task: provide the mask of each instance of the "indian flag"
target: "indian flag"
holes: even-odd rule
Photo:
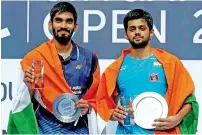
[[[97,91],[96,103],[97,107],[97,117],[98,133],[101,134],[102,134],[113,112],[116,107],[116,105],[114,101],[116,97],[116,93],[114,93],[115,89],[115,83],[117,79],[117,74],[116,70],[107,69],[103,74],[101,79],[100,84]]]
[[[7,132],[9,134],[39,134],[39,131],[35,115],[29,92],[27,87],[23,81],[24,73],[21,68],[18,68],[17,72],[20,72],[17,74],[19,74],[17,82],[17,93],[13,100],[13,104],[12,109],[10,113],[8,125]]]

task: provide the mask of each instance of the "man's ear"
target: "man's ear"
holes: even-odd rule
[[[78,30],[79,26],[78,24],[75,24],[74,28],[74,32],[76,32]]]
[[[52,29],[52,22],[50,21],[49,20],[48,27],[51,31]]]
[[[126,32],[124,32],[124,36],[128,41],[128,37]]]
[[[154,34],[154,30],[153,28],[150,32],[150,38],[151,40],[151,36],[152,38]]]

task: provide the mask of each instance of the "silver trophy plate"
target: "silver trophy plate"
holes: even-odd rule
[[[53,113],[57,119],[61,121],[61,122],[68,123],[72,122],[76,120],[80,117],[81,109],[77,108],[76,110],[74,106],[77,101],[79,100],[77,96],[72,94],[66,93],[65,94],[61,94],[61,95],[57,97],[53,104]]]

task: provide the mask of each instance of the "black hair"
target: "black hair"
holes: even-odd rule
[[[125,31],[127,31],[128,25],[128,21],[133,20],[139,19],[143,19],[147,22],[150,32],[153,28],[153,19],[150,13],[148,13],[148,12],[141,9],[134,9],[127,13],[123,21]]]

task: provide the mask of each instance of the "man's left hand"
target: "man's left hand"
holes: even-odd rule
[[[75,103],[75,108],[81,108],[82,110],[81,109],[81,114],[84,115],[88,113],[90,105],[89,107],[89,105],[86,100],[81,99]]]
[[[169,116],[166,118],[160,118],[153,120],[156,122],[151,126],[155,126],[155,130],[166,130],[171,129],[178,125],[181,121],[182,119],[177,115],[173,116]]]

